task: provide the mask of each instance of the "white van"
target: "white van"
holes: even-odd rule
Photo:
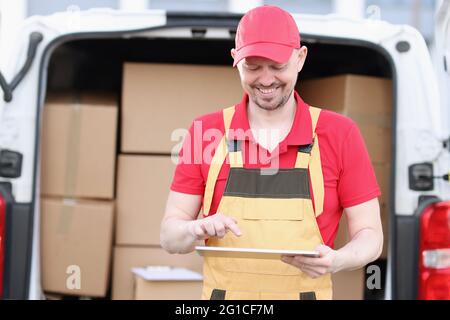
[[[125,12],[106,9],[96,9],[79,12],[66,12],[44,17],[38,16],[29,18],[13,49],[10,62],[0,73],[1,94],[0,103],[0,296],[6,299],[39,299],[43,297],[40,282],[39,208],[40,194],[39,151],[43,103],[47,94],[55,90],[71,88],[98,89],[120,92],[120,84],[122,63],[129,59],[136,61],[223,65],[230,65],[229,48],[233,47],[235,32],[241,15],[222,13],[173,13],[161,11]],[[450,298],[449,278],[450,184],[442,177],[450,168],[450,0],[443,0],[437,13],[436,54],[437,66],[433,65],[426,43],[418,31],[408,26],[399,26],[376,20],[354,20],[333,15],[294,15],[302,35],[302,42],[310,48],[310,59],[301,74],[303,79],[347,73],[384,77],[392,80],[392,157],[390,183],[392,187],[389,206],[389,245],[384,290],[384,299]]]

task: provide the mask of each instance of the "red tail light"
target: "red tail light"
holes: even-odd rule
[[[5,242],[4,240],[5,236],[5,231],[6,225],[5,227],[6,215],[6,201],[5,201],[0,192],[0,300],[3,296],[3,288],[4,266],[4,262]]]
[[[450,300],[450,201],[433,204],[426,208],[421,217],[420,224],[419,279],[418,298],[426,300]]]

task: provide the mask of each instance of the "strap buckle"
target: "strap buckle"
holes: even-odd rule
[[[242,141],[240,140],[228,140],[227,138],[227,147],[229,152],[234,152],[241,151],[242,149]]]
[[[298,148],[298,152],[304,153],[311,154],[312,148],[313,148],[315,139],[313,137],[313,140],[311,144],[304,145],[300,145]]]

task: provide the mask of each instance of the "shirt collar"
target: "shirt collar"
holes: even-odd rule
[[[295,90],[294,95],[296,103],[296,109],[294,121],[291,129],[289,133],[282,143],[289,145],[306,145],[312,143],[312,128],[311,117],[309,111],[309,107]],[[255,140],[250,129],[247,110],[249,97],[247,93],[245,93],[240,103],[235,106],[235,112],[230,128],[233,134],[230,138],[241,140],[247,140],[255,142]]]

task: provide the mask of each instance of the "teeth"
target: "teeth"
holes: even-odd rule
[[[269,94],[275,91],[277,88],[268,89],[264,89],[258,88],[259,90],[260,91],[265,94]]]
[[[259,92],[260,91],[265,94],[268,94],[273,92],[277,89],[276,88],[268,89],[263,89],[259,88]]]

